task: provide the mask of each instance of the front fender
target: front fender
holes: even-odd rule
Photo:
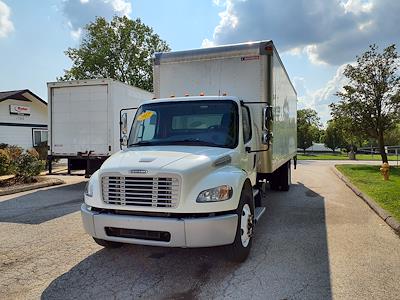
[[[235,210],[238,206],[242,188],[247,177],[247,174],[242,170],[233,166],[226,166],[214,170],[196,182],[184,184],[181,196],[184,196],[181,200],[182,209],[194,212],[215,212]],[[203,191],[212,188],[217,187],[223,185],[230,185],[233,189],[233,193],[231,198],[224,201],[204,203],[197,203],[196,200],[199,194]]]

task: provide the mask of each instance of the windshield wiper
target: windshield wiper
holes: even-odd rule
[[[200,146],[221,147],[227,147],[224,145],[222,145],[197,139],[183,139],[181,140],[173,140],[153,141],[143,141],[135,143],[129,144],[128,147],[135,146],[145,146],[164,145],[196,145]]]
[[[217,144],[210,142],[205,141],[197,139],[185,139],[181,140],[173,140],[168,142],[174,145],[184,144],[187,145],[187,144],[194,145],[208,146],[215,147],[224,147],[224,145]]]
[[[143,146],[154,145],[154,142],[146,141],[139,141],[141,142],[133,143],[129,144],[128,147],[135,146]]]

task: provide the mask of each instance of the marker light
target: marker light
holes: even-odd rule
[[[185,93],[185,97],[188,97],[190,95],[187,93]]]
[[[174,98],[176,96],[174,95],[170,95],[170,98]]]
[[[227,96],[227,93],[225,92],[224,91],[223,96]]]
[[[202,92],[198,95],[203,96],[205,95],[204,92]]]

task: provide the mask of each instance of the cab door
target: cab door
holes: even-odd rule
[[[253,141],[252,134],[253,136],[252,127],[252,123],[250,109],[246,106],[241,106],[242,120],[242,129],[243,147],[242,151],[243,169],[247,172],[250,179],[253,185],[256,183],[256,178],[257,174],[256,169],[256,163],[257,161],[256,152],[248,152],[247,149],[254,149]]]

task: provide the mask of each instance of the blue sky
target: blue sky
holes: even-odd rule
[[[333,95],[345,82],[342,73],[345,64],[353,61],[356,55],[367,49],[369,44],[376,43],[381,47],[400,42],[400,27],[397,20],[400,13],[400,1],[396,0],[235,0],[161,0],[157,1],[133,0],[0,0],[0,91],[27,88],[47,100],[46,82],[56,80],[71,64],[64,54],[66,48],[78,46],[82,26],[99,15],[110,18],[114,15],[126,15],[132,18],[141,18],[144,23],[152,27],[175,50],[188,49],[223,44],[268,39],[273,39],[299,95],[299,107],[311,107],[317,110],[325,122],[329,117],[328,104],[337,100]]]

